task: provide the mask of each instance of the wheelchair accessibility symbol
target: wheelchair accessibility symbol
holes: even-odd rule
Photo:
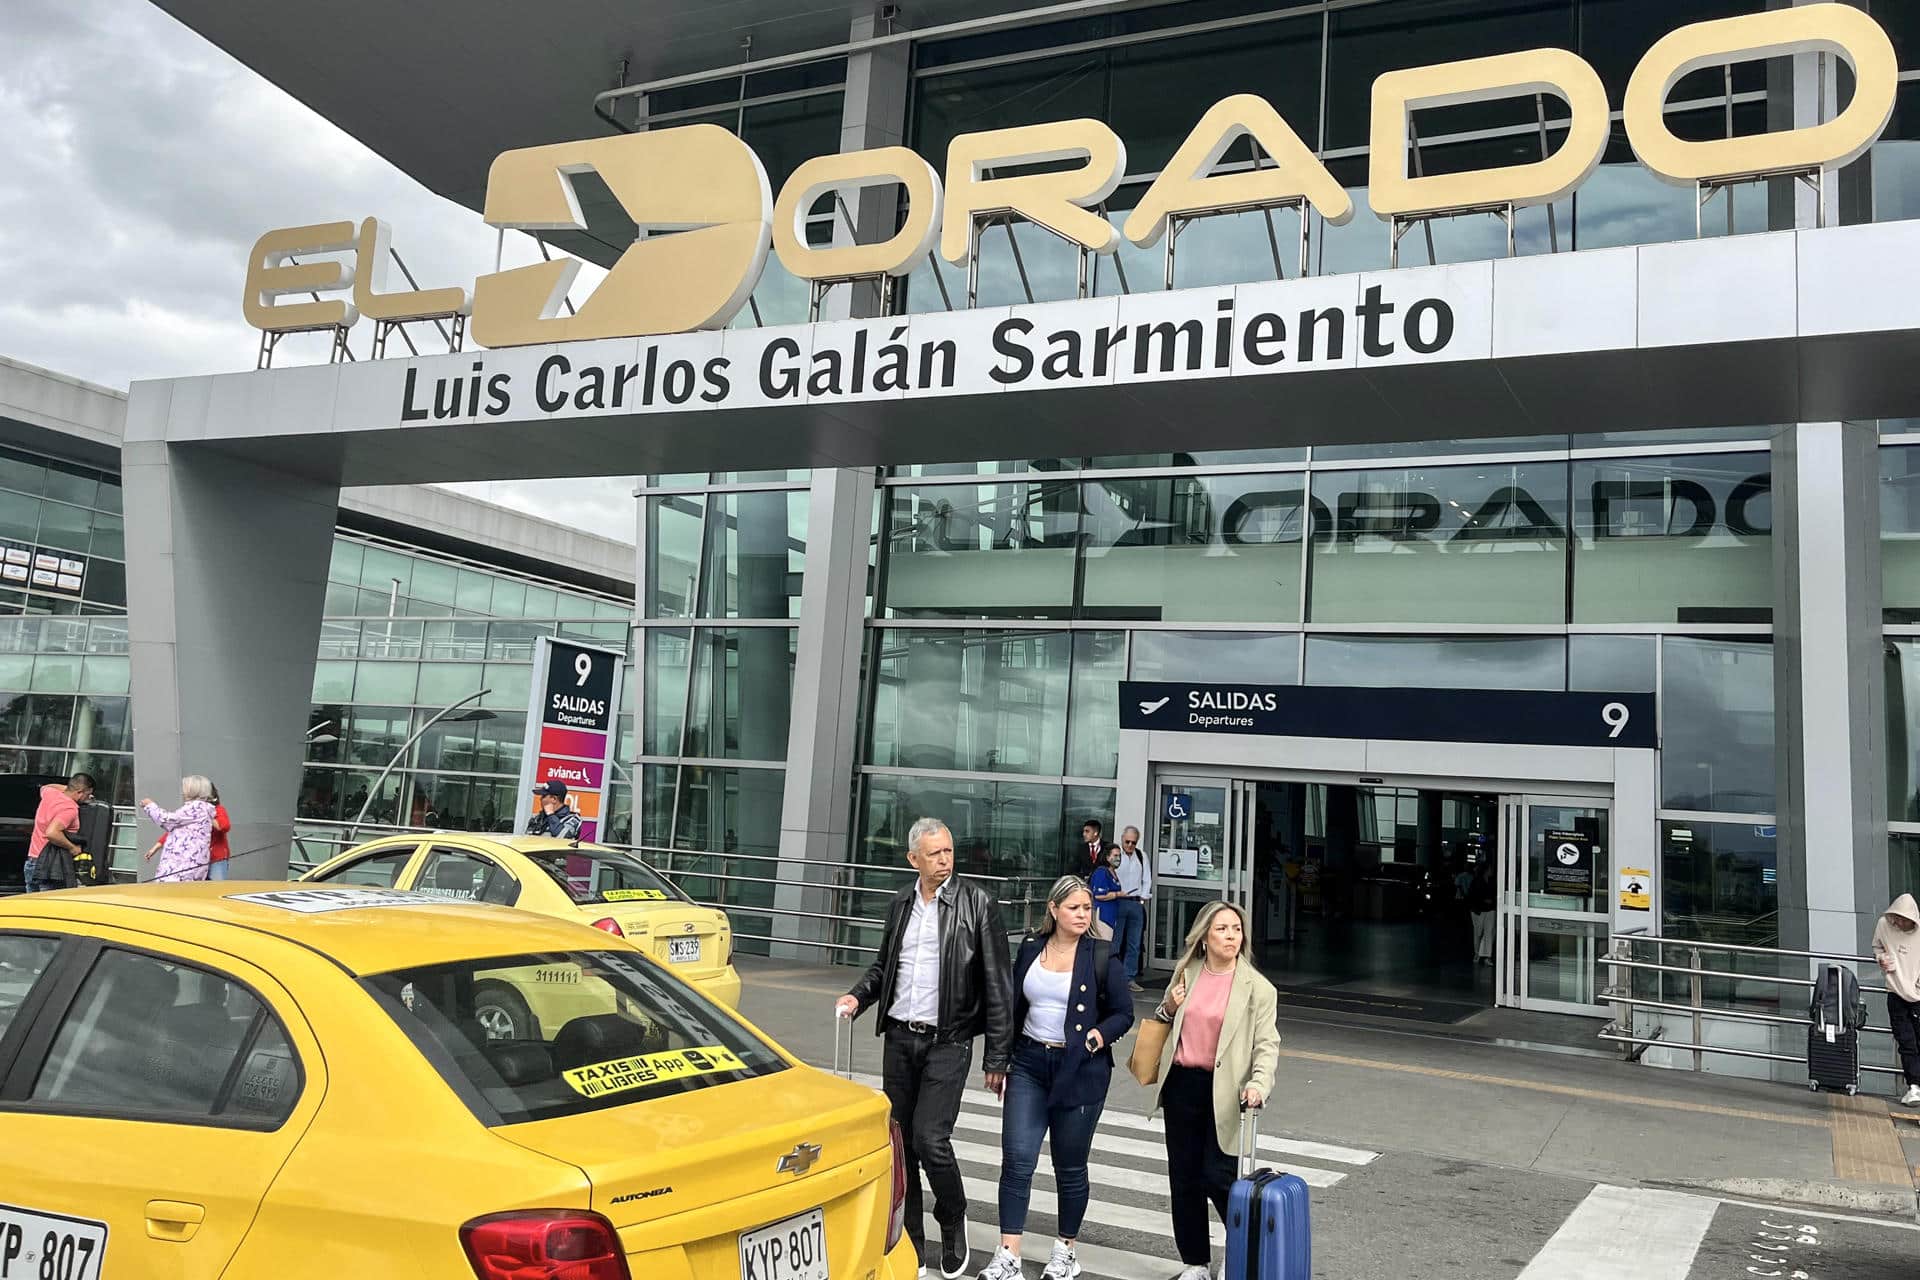
[[[1193,811],[1191,795],[1179,793],[1170,793],[1166,798],[1165,815],[1169,820],[1178,821],[1191,817]]]

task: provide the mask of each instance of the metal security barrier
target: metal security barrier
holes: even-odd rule
[[[806,948],[826,953],[829,963],[865,963],[878,946],[887,904],[916,874],[907,866],[836,863],[799,863],[768,854],[684,849],[600,841],[603,846],[633,852],[699,904],[727,911],[737,942]],[[995,896],[1011,941],[1031,931],[1042,917],[1052,878],[969,875],[965,878],[987,887]],[[308,828],[295,834],[289,864],[290,874],[301,875],[356,844],[392,834],[434,834],[429,828],[363,825],[351,841],[342,830]],[[780,920],[812,923],[783,932],[772,926]],[[756,916],[766,919],[765,931],[741,928]],[[779,906],[781,895],[801,898],[805,906]],[[818,895],[821,909],[814,909],[806,895]],[[456,833],[485,837],[501,833]]]
[[[1837,963],[1878,978],[1881,972],[1873,957],[1662,938],[1634,931],[1611,935],[1608,954],[1598,962],[1609,969],[1608,982],[1600,997],[1614,1008],[1614,1019],[1598,1034],[1600,1039],[1622,1045],[1625,1058],[1638,1062],[1654,1046],[1691,1053],[1691,1070],[1705,1071],[1707,1054],[1801,1066],[1806,1053],[1715,1042],[1715,1031],[1747,1026],[1776,1041],[1782,1028],[1801,1040],[1812,1021],[1801,1013],[1815,984],[1813,975],[1826,964]],[[1869,1062],[1863,1042],[1861,1071],[1900,1076],[1900,1068]],[[1860,1033],[1891,1038],[1891,1027],[1870,1022]],[[1884,995],[1886,987],[1861,979],[1862,996]],[[1675,1020],[1688,1029],[1688,1039],[1678,1041],[1668,1034]]]

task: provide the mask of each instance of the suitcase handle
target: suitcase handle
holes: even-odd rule
[[[835,1025],[833,1049],[833,1072],[851,1081],[853,1074],[853,1053],[854,1047],[853,1018],[836,1012],[834,1020]],[[844,1070],[842,1066],[842,1048],[843,1030],[845,1045]]]
[[[1241,1107],[1240,1139],[1238,1160],[1240,1177],[1244,1178],[1253,1175],[1257,1162],[1258,1135],[1261,1107],[1250,1107],[1243,1100]]]

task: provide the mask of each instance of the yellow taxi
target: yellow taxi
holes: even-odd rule
[[[396,888],[451,900],[493,903],[589,924],[633,942],[709,997],[730,1008],[738,1008],[741,980],[731,964],[731,926],[724,911],[698,905],[641,859],[620,849],[543,837],[444,833],[391,836],[359,845],[304,874],[300,881]],[[506,988],[481,1013],[488,1030],[504,1038],[518,1038],[531,1028],[527,1019],[547,1020],[539,1010]]]
[[[904,1155],[883,1096],[805,1066],[626,942],[564,920],[381,889],[219,881],[64,891],[0,899],[0,1276],[12,1280],[333,1280],[341,1276],[474,1280],[909,1280],[918,1265],[903,1231]],[[485,983],[563,985],[573,993],[574,1016],[526,1037],[498,1039],[476,1020]]]

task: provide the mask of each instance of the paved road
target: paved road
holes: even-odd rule
[[[1300,1174],[1313,1190],[1316,1277],[1370,1278],[1413,1274],[1437,1280],[1783,1280],[1911,1280],[1920,1275],[1920,1230],[1906,1225],[1762,1206],[1685,1193],[1553,1177],[1496,1166],[1261,1135],[1261,1163]],[[1080,1239],[1086,1280],[1166,1280],[1180,1270],[1166,1211],[1163,1125],[1123,1110],[1106,1114],[1097,1133],[1090,1172],[1094,1193]],[[969,1090],[955,1137],[974,1211],[970,1233],[976,1273],[999,1239],[993,1221],[1000,1143],[998,1106],[990,1094]],[[1029,1277],[1037,1277],[1056,1231],[1055,1185],[1043,1150],[1024,1247]],[[1216,1263],[1222,1233],[1215,1223]]]
[[[1261,1149],[1261,1163],[1301,1174],[1312,1186],[1316,1278],[1355,1280],[1405,1276],[1439,1280],[1920,1280],[1920,1228],[1913,1222],[1748,1204],[1715,1181],[1780,1178],[1800,1187],[1842,1186],[1835,1163],[1845,1149],[1828,1100],[1789,1087],[1633,1067],[1616,1061],[1283,1024],[1289,1055]],[[1145,1114],[1144,1093],[1121,1073],[1095,1141],[1092,1204],[1082,1236],[1086,1280],[1168,1280],[1179,1271],[1166,1214],[1163,1122]],[[844,971],[747,973],[746,1012],[810,1062],[831,1065],[830,996],[850,979]],[[956,1135],[973,1209],[974,1273],[984,1266],[996,1239],[999,1107],[978,1085],[978,1060]],[[1043,1153],[1025,1250],[1029,1280],[1036,1280],[1056,1230],[1053,1180]],[[864,1020],[858,1028],[858,1065],[864,1074],[878,1067],[878,1046]]]

